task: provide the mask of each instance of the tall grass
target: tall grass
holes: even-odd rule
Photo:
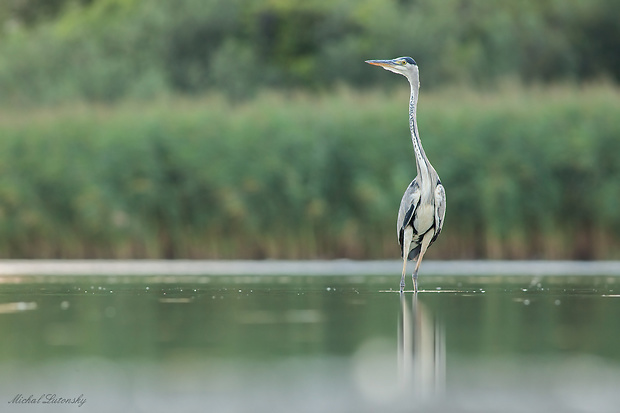
[[[91,105],[41,109],[25,113],[4,108],[0,114],[0,257],[226,258],[398,258],[395,222],[400,196],[416,173],[407,123],[407,93],[399,88],[396,93],[356,93],[344,88],[326,96],[264,94],[249,102],[234,104],[216,97],[193,100],[165,100],[143,105],[126,103],[111,107]],[[444,231],[428,255],[435,258],[620,258],[620,162],[620,90],[604,85],[583,88],[520,89],[512,86],[499,93],[477,93],[459,89],[421,95],[418,117],[422,141],[446,188],[448,201]]]

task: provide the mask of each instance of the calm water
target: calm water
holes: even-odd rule
[[[383,412],[387,411],[460,412],[617,412],[620,407],[620,277],[492,277],[421,277],[422,292],[417,296],[390,291],[397,287],[399,276],[387,277],[223,276],[83,277],[0,277],[0,411],[178,412]]]

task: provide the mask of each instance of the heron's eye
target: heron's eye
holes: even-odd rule
[[[406,65],[407,61],[406,63],[406,60],[402,59],[404,60],[400,60],[399,63],[402,65]]]

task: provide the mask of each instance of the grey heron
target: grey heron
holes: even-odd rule
[[[419,90],[419,71],[417,63],[410,57],[400,57],[392,60],[369,60],[365,63],[382,67],[387,70],[404,76],[409,80],[411,91],[409,109],[409,122],[417,169],[417,174],[406,190],[401,200],[397,222],[397,233],[403,261],[402,275],[400,285],[400,292],[404,292],[407,260],[417,260],[412,275],[414,287],[414,294],[418,292],[417,282],[419,267],[427,248],[434,242],[441,231],[444,221],[446,202],[445,192],[438,175],[425,154],[418,132],[416,117],[416,112]]]

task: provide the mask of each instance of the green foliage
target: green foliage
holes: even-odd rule
[[[169,94],[199,94],[215,89],[237,99],[251,97],[259,90],[268,87],[325,90],[341,83],[365,87],[385,77],[361,64],[366,59],[413,55],[422,67],[424,87],[458,83],[492,88],[508,77],[530,83],[571,80],[579,81],[602,77],[620,80],[620,30],[615,17],[620,14],[620,2],[605,0],[523,0],[504,2],[481,0],[354,1],[348,0],[327,1],[169,0],[13,0],[0,4],[0,23],[5,29],[0,35],[0,103],[53,103],[79,100],[108,102],[126,98],[146,99]]]
[[[148,105],[72,106],[21,113],[5,111],[0,114],[0,256],[9,257],[326,258],[398,258],[395,223],[400,196],[416,173],[407,124],[407,88],[399,88],[397,93],[354,93],[345,88],[326,96],[261,94],[251,102],[233,104],[215,97],[195,101],[163,100]],[[554,258],[618,258],[620,215],[616,202],[620,197],[620,165],[616,160],[620,149],[620,91],[609,86],[521,90],[513,87],[493,94],[456,89],[422,94],[418,116],[423,143],[446,188],[448,201],[444,231],[429,257]]]

